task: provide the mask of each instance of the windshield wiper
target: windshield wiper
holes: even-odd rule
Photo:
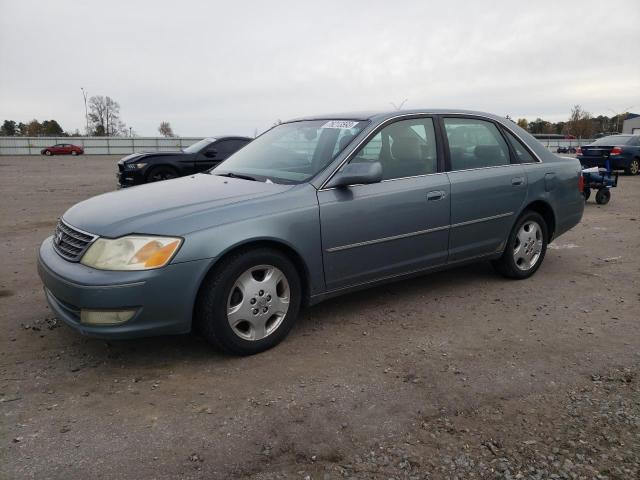
[[[218,176],[223,176],[225,177],[242,179],[252,181],[257,181],[257,179],[251,176],[242,174],[239,174],[231,172],[228,172],[224,173],[220,173],[214,174]]]

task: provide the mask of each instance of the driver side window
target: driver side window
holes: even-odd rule
[[[399,121],[385,127],[360,149],[351,162],[381,162],[383,180],[388,180],[437,173],[437,153],[434,126],[432,118],[418,118]]]

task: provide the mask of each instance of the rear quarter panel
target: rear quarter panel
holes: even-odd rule
[[[558,157],[552,154],[548,154],[543,158],[543,162],[524,165],[529,185],[527,205],[537,201],[542,201],[548,203],[554,212],[555,220],[554,238],[558,237],[580,222],[584,209],[584,199],[578,188],[579,177],[581,173],[580,163],[577,159]]]

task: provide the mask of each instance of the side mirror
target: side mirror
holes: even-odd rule
[[[213,158],[217,156],[217,150],[213,149],[212,150],[208,150],[204,152],[205,157],[209,158]]]
[[[382,179],[382,167],[380,162],[362,162],[358,163],[350,163],[344,167],[342,171],[338,172],[327,185],[327,188],[331,188],[346,187],[350,185],[363,184],[370,184],[380,182]]]

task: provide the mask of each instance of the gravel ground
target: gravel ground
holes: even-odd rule
[[[640,177],[623,177],[607,207],[588,202],[582,224],[553,243],[542,267],[534,277],[521,283],[498,278],[486,263],[464,267],[344,296],[306,310],[290,337],[274,350],[248,358],[231,358],[211,350],[200,338],[190,335],[108,343],[81,336],[55,320],[45,303],[36,270],[36,250],[65,209],[88,196],[115,189],[115,157],[85,157],[73,158],[0,157],[0,241],[4,248],[0,279],[0,478],[123,478],[192,479],[239,478],[266,479],[295,478],[456,479],[483,478],[640,479],[640,278],[638,205],[640,201]]]

